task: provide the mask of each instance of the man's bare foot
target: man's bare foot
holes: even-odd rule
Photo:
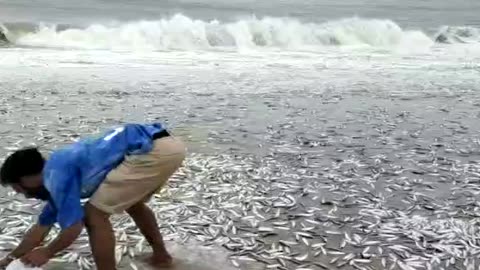
[[[173,265],[173,258],[168,254],[154,254],[144,259],[147,264],[148,262],[148,264],[156,269],[160,269],[171,268]]]

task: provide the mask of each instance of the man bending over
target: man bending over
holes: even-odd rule
[[[46,202],[36,224],[31,227],[18,247],[0,262],[0,268],[4,267],[17,258],[21,259],[27,265],[40,267],[46,263],[59,252],[70,246],[79,235],[85,225],[89,236],[90,246],[98,270],[116,270],[115,253],[115,240],[112,226],[109,220],[110,215],[126,211],[132,218],[139,229],[153,249],[153,254],[148,262],[154,267],[169,267],[172,263],[172,258],[166,249],[153,212],[146,204],[147,200],[165,184],[170,176],[181,166],[186,154],[185,146],[182,141],[170,135],[162,124],[153,124],[128,124],[109,131],[99,137],[81,140],[54,152],[46,161],[36,148],[29,148],[17,151],[6,159],[0,171],[1,185],[10,187],[29,198],[35,198]],[[53,225],[58,222],[62,232],[51,243],[41,244]],[[82,198],[89,198],[86,204],[81,203]]]

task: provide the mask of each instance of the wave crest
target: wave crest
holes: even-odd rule
[[[208,49],[221,47],[242,49],[243,48],[270,47],[293,49],[298,49],[322,46],[369,46],[378,47],[431,46],[435,40],[420,31],[410,31],[404,30],[391,20],[352,18],[332,21],[321,24],[311,23],[303,23],[295,19],[266,17],[261,19],[255,17],[228,23],[220,22],[215,20],[210,21],[195,20],[180,14],[171,17],[155,21],[141,21],[112,25],[96,24],[83,28],[41,24],[31,31],[8,29],[4,32],[7,39],[15,45],[57,48],[124,50],[181,50]],[[438,43],[444,39],[436,37]],[[459,30],[454,33],[458,35]]]

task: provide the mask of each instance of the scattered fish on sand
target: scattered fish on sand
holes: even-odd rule
[[[341,269],[377,269],[381,265],[387,269],[449,269],[454,266],[460,269],[470,269],[478,264],[480,253],[480,240],[479,219],[462,219],[456,216],[457,211],[466,216],[477,216],[478,204],[458,210],[452,205],[438,203],[420,192],[410,192],[406,199],[409,204],[402,211],[385,207],[386,194],[365,195],[376,192],[360,185],[371,180],[364,176],[347,186],[332,191],[331,204],[313,201],[309,192],[302,196],[297,187],[301,183],[303,192],[310,190],[320,195],[334,184],[344,186],[349,180],[334,176],[331,181],[317,181],[301,180],[291,183],[290,178],[302,178],[302,174],[296,174],[285,165],[268,158],[259,162],[252,158],[234,157],[226,155],[212,156],[192,154],[178,173],[173,176],[167,188],[149,202],[161,222],[160,229],[166,238],[181,243],[193,239],[207,246],[221,246],[230,252],[232,266],[246,269],[245,265],[253,262],[263,264],[269,269],[324,269],[332,266]],[[11,193],[1,199],[0,236],[0,246],[5,252],[16,245],[42,205],[26,201]],[[119,262],[126,257],[133,257],[145,251],[147,244],[136,228],[132,220],[121,214],[113,218],[117,239],[116,258]],[[93,265],[86,234],[84,232],[72,247],[55,257],[54,262],[76,263],[79,269],[91,269]],[[411,215],[407,210],[413,207],[426,211],[422,206],[428,203],[433,209],[426,210],[436,212],[436,216]],[[392,187],[414,183],[406,180],[390,183]],[[351,214],[347,201],[356,201],[356,211]],[[278,177],[279,170],[289,176]]]

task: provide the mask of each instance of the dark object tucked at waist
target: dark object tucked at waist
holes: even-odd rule
[[[155,140],[160,139],[165,137],[169,137],[170,135],[168,131],[167,130],[163,130],[163,131],[157,133],[153,135],[152,139]]]

